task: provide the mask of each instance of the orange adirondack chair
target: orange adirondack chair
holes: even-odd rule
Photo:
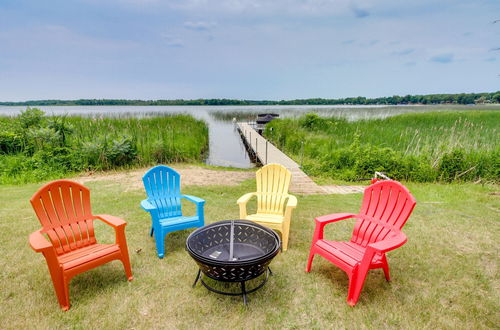
[[[400,231],[415,207],[416,201],[406,187],[395,181],[388,180],[378,182],[366,188],[361,209],[359,214],[340,213],[322,216],[315,218],[316,225],[306,269],[306,273],[310,271],[314,255],[318,254],[330,261],[346,272],[349,278],[349,286],[347,300],[349,305],[354,306],[357,302],[369,269],[383,268],[386,280],[390,280],[389,268],[385,253],[404,245],[407,240],[406,236]],[[349,218],[357,218],[351,240],[347,242],[330,241],[323,238],[324,226],[329,223]]]
[[[37,252],[42,252],[46,260],[60,306],[65,311],[70,308],[69,295],[69,285],[71,278],[78,274],[113,260],[121,260],[124,266],[126,275],[129,281],[133,280],[124,230],[126,224],[125,220],[109,215],[92,215],[89,189],[80,184],[67,180],[58,180],[49,183],[40,188],[33,196],[30,201],[43,228],[32,233],[29,238],[30,247]],[[115,229],[116,239],[116,244],[98,244],[95,238],[93,220],[101,220]],[[48,235],[48,241],[43,234]]]

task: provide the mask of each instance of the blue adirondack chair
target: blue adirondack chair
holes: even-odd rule
[[[148,199],[141,201],[141,207],[146,211],[150,213],[152,220],[152,227],[149,235],[155,237],[157,252],[159,258],[163,258],[165,252],[164,243],[165,237],[168,233],[190,228],[204,226],[204,208],[205,200],[200,198],[188,195],[182,195],[180,192],[180,174],[173,169],[163,165],[159,165],[150,169],[143,177],[143,181]],[[197,209],[196,216],[183,216],[181,208],[181,197],[196,204]]]

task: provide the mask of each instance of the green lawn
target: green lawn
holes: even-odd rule
[[[154,240],[148,236],[150,217],[138,207],[144,196],[143,191],[127,191],[117,182],[90,182],[94,214],[107,213],[124,218],[128,223],[127,236],[134,277],[133,282],[127,282],[121,263],[116,261],[75,277],[70,286],[72,307],[68,312],[62,312],[58,305],[44,258],[30,249],[27,236],[40,227],[28,199],[41,185],[0,186],[0,235],[3,256],[0,260],[0,290],[1,294],[0,325],[4,328],[176,328],[187,329],[220,328],[497,328],[500,323],[498,256],[500,187],[468,184],[407,184],[419,203],[404,229],[409,239],[408,244],[388,254],[393,282],[385,282],[382,270],[371,270],[357,306],[353,308],[346,304],[348,278],[342,271],[320,257],[316,257],[311,274],[304,270],[314,226],[314,216],[336,212],[357,212],[362,195],[298,196],[298,207],[292,218],[289,251],[277,256],[271,264],[274,274],[264,288],[250,295],[248,307],[244,307],[241,297],[222,296],[209,292],[199,284],[194,290],[191,286],[198,268],[184,249],[184,241],[192,229],[171,234],[166,239],[167,256],[162,260],[156,257]],[[235,187],[186,187],[183,192],[206,198],[206,223],[238,217],[236,201],[240,195],[253,189],[255,181],[251,180]],[[354,222],[349,221],[328,225],[326,235],[330,239],[348,239]],[[97,231],[99,241],[111,241],[115,238],[111,228],[99,224]],[[190,206],[186,211],[194,212]]]

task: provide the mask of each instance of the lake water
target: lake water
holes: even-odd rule
[[[344,118],[351,121],[374,118],[385,118],[399,114],[413,112],[443,111],[477,109],[476,106],[445,105],[441,106],[381,106],[377,105],[361,106],[322,106],[314,105],[312,106],[35,106],[50,115],[66,115],[100,117],[141,117],[162,116],[182,113],[191,115],[206,122],[209,128],[209,152],[205,163],[213,165],[242,168],[249,168],[254,166],[245,149],[233,122],[233,118],[239,121],[253,121],[258,113],[278,113],[281,118],[302,116],[306,113],[314,112],[321,116]],[[27,107],[23,106],[0,106],[0,115],[13,116],[17,115]],[[499,106],[493,108],[500,109]]]

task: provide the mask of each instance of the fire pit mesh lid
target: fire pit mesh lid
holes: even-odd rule
[[[249,245],[254,247],[261,251],[257,257],[264,257],[277,251],[279,248],[280,243],[278,235],[270,229],[249,221],[241,220],[234,220],[234,224],[233,245]],[[213,250],[214,247],[221,246],[225,246],[229,247],[231,239],[231,220],[218,222],[201,228],[192,233],[187,240],[187,248],[198,257],[209,259],[206,253]],[[234,260],[226,260],[223,263],[230,263]],[[212,259],[211,262],[216,261]]]

